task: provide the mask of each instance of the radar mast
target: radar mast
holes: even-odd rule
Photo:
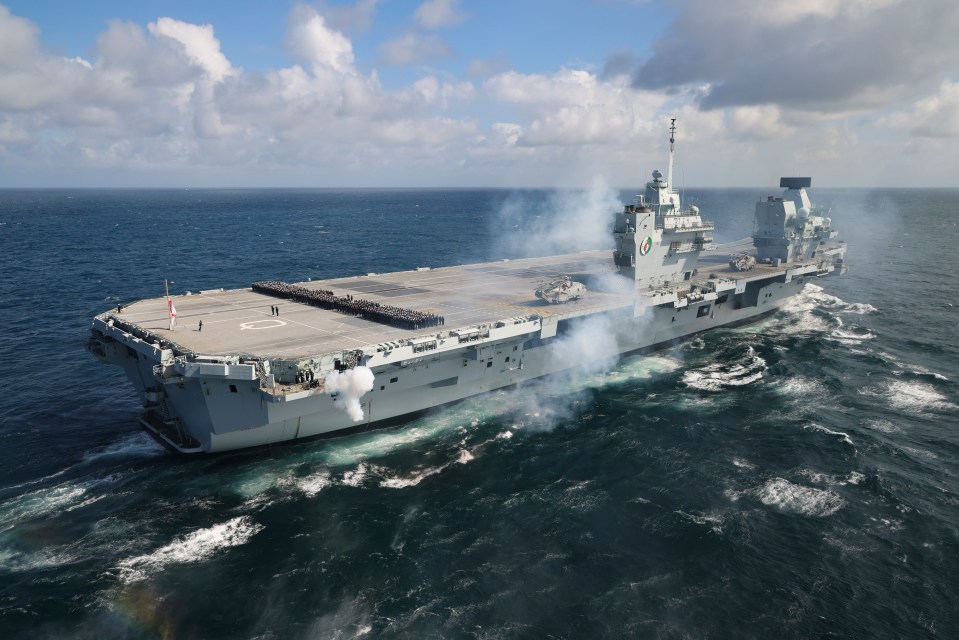
[[[676,127],[675,123],[677,119],[675,118],[671,118],[670,133],[670,150],[668,171],[667,178],[667,183],[668,193],[674,193],[672,177],[673,169],[673,164],[674,148]]]

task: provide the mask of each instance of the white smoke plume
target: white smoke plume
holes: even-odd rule
[[[503,205],[494,222],[497,228],[494,232],[493,257],[528,257],[552,255],[613,247],[612,227],[615,213],[623,207],[618,192],[610,188],[598,178],[588,190],[554,192],[544,199],[533,201],[521,195],[514,195]]]
[[[534,430],[551,430],[560,423],[575,419],[579,412],[590,403],[594,390],[603,384],[604,375],[616,367],[621,349],[621,341],[625,332],[642,330],[647,319],[615,319],[605,315],[595,315],[573,321],[567,333],[561,336],[550,346],[546,361],[547,368],[558,372],[520,387],[510,401],[519,423]]]
[[[547,348],[545,368],[556,373],[520,386],[507,397],[518,424],[535,429],[551,430],[559,423],[575,419],[577,413],[589,403],[594,387],[601,385],[605,375],[617,365],[622,344],[631,343],[626,334],[644,331],[648,318],[639,317],[630,319],[603,315],[592,315],[570,321],[563,332]],[[614,248],[615,242],[612,233],[615,214],[624,207],[619,192],[611,188],[601,179],[595,179],[590,189],[555,191],[534,200],[527,194],[515,194],[503,205],[495,218],[490,259],[506,256],[516,258],[544,256]],[[612,272],[585,279],[588,290],[635,297],[635,282]]]
[[[362,421],[364,415],[360,401],[363,395],[373,389],[375,377],[372,371],[368,367],[359,366],[345,371],[333,371],[326,375],[324,380],[325,390],[335,396],[334,401],[336,406],[346,412],[354,422]]]
[[[614,366],[618,358],[619,352],[615,323],[606,315],[595,315],[572,321],[571,331],[558,338],[549,353],[549,367],[555,369],[562,369],[568,372],[568,377],[575,382],[582,378],[608,371]]]

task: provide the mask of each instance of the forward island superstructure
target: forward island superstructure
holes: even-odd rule
[[[811,279],[845,272],[845,248],[826,211],[813,205],[808,197],[809,178],[782,178],[783,193],[756,203],[754,237],[731,245],[714,246],[713,223],[702,218],[696,205],[683,208],[671,183],[675,121],[670,128],[669,174],[654,171],[645,191],[614,217],[615,249],[300,283],[258,282],[248,289],[203,291],[174,297],[142,300],[96,316],[88,348],[103,362],[120,365],[144,401],[143,427],[164,445],[180,453],[211,453],[272,444],[391,421],[434,407],[557,372],[577,365],[565,344],[577,330],[602,331],[616,354],[658,349],[712,328],[748,323],[773,312]],[[172,329],[170,312],[174,304],[180,327]]]

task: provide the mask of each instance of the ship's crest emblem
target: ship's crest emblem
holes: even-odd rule
[[[652,238],[653,237],[649,236],[645,239],[644,239],[640,246],[640,255],[644,256],[648,254],[651,248],[652,244]]]

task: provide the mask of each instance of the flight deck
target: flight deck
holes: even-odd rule
[[[545,281],[564,275],[589,283],[604,283],[601,277],[616,278],[611,250],[598,250],[554,256],[512,260],[295,283],[305,289],[330,290],[338,296],[348,295],[395,307],[438,314],[444,318],[444,331],[520,316],[578,316],[630,307],[635,301],[632,292],[591,285],[581,299],[566,305],[553,306],[535,297],[534,290]],[[436,333],[438,328],[404,329],[244,289],[209,291],[172,296],[177,314],[176,328],[170,332],[168,306],[165,298],[145,299],[124,307],[118,318],[179,346],[184,351],[202,354],[295,358],[328,353]],[[751,249],[748,240],[722,245],[702,256],[696,275],[686,286],[703,283],[711,277],[763,277],[785,268],[758,264],[747,274],[734,271],[728,264],[731,255]]]
[[[145,299],[124,307],[118,318],[195,353],[225,355],[232,354],[292,358],[333,352],[438,332],[436,327],[413,330],[400,328],[255,292],[249,289],[210,291],[172,296],[177,315],[176,329],[170,332],[168,306],[165,298]],[[547,257],[513,260],[296,283],[301,288],[333,291],[337,296],[351,296],[406,309],[435,313],[444,317],[444,331],[489,322],[508,317],[569,312],[569,308],[553,308],[533,295],[537,286],[562,274],[589,279],[614,271],[610,251],[601,250]],[[632,295],[591,291],[574,305],[581,314],[632,305]]]

